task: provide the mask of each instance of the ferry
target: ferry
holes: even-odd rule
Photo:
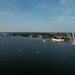
[[[63,42],[65,40],[63,39],[58,39],[52,38],[52,41],[56,41]]]

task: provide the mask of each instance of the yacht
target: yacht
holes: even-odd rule
[[[52,41],[57,41],[61,42],[65,40],[64,39],[60,39],[52,38]]]

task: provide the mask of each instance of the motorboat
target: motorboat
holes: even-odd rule
[[[60,39],[52,38],[52,41],[57,41],[61,42],[65,40],[64,39]]]

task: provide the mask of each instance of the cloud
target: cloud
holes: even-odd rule
[[[60,15],[58,20],[60,21],[60,22],[64,20],[64,18],[66,18],[70,16],[74,11],[74,7],[71,7],[71,8],[65,11]]]
[[[49,19],[49,23],[56,23],[56,24],[60,22],[58,19],[59,18],[51,18],[51,16]]]
[[[0,15],[12,17],[19,19],[23,18],[18,16],[5,12],[0,12]]]
[[[66,17],[67,16],[65,12],[63,16],[62,14],[59,18],[52,18],[50,17],[48,21],[50,23],[56,24],[61,23],[59,24],[65,23],[63,24],[68,23],[74,23],[75,21],[75,17],[68,17],[70,16]]]
[[[75,11],[74,12],[75,6],[74,7],[75,0],[60,0],[60,3],[63,5],[65,5],[64,9],[65,8],[61,14],[58,19],[60,23],[73,23],[75,19],[74,18],[73,16],[75,15],[73,14]],[[66,9],[66,10],[65,11],[65,9]]]
[[[24,22],[30,24],[36,24],[37,23],[37,19],[34,17],[32,16],[28,18],[24,18]]]
[[[45,25],[45,22],[39,17],[35,17],[31,15],[29,17],[25,16],[27,17],[22,17],[14,15],[10,13],[4,12],[0,12],[0,18],[2,14],[4,18],[5,16],[9,17],[8,16],[12,18],[12,17],[18,19],[19,19],[26,23],[31,24],[38,24]]]
[[[75,3],[75,0],[60,0],[60,3],[63,5],[73,5],[71,4]]]
[[[24,22],[30,24],[35,24],[46,25],[44,21],[40,18],[36,17],[38,18],[34,17],[31,17],[31,20],[30,18],[28,19],[24,19]]]
[[[12,0],[2,0],[0,1],[0,5],[1,9],[3,9],[7,11],[9,10],[9,11],[13,10],[11,11],[15,10],[15,12],[18,8],[16,1]]]
[[[41,17],[37,18],[37,22],[43,25],[46,25],[45,21],[41,18],[39,18]]]
[[[40,17],[36,17],[32,16],[29,18],[30,23],[32,20],[32,23],[34,23],[42,25],[46,25],[45,21],[41,18]],[[31,18],[31,19],[30,20],[30,18]]]

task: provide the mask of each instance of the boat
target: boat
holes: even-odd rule
[[[60,39],[52,38],[52,41],[57,41],[61,42],[65,40],[64,39]]]
[[[40,54],[40,52],[35,52],[38,54]]]

